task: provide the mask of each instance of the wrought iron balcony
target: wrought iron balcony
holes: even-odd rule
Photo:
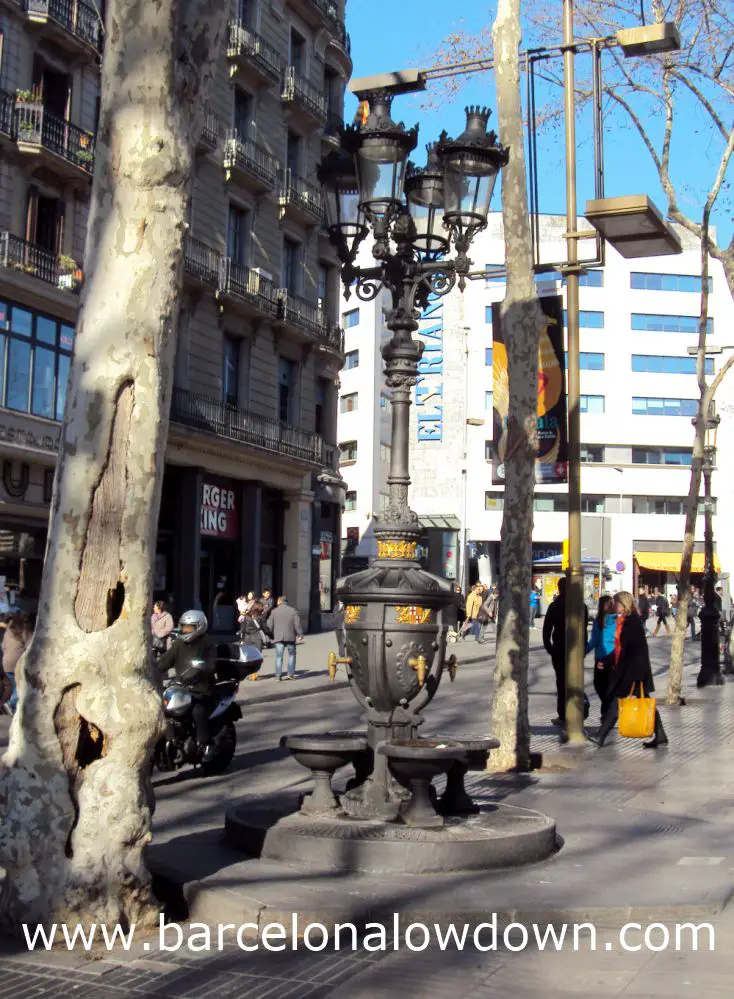
[[[202,282],[214,288],[218,288],[222,261],[222,255],[216,250],[205,243],[187,234],[185,241],[185,252],[184,263],[186,273]]]
[[[230,77],[239,73],[243,76],[260,80],[276,82],[280,80],[282,72],[282,60],[277,50],[241,21],[229,22],[229,34],[227,54],[230,65]]]
[[[322,124],[326,121],[327,115],[326,98],[324,92],[313,85],[292,66],[288,66],[285,70],[281,95],[282,101],[294,108],[299,108],[317,123]]]
[[[306,223],[324,223],[326,218],[323,196],[321,189],[294,174],[291,170],[285,170],[282,177],[279,201],[281,218],[291,210],[294,215]]]
[[[274,187],[281,170],[278,160],[251,139],[240,135],[236,130],[231,130],[228,134],[225,142],[223,163],[227,182],[235,175],[245,184],[258,189]]]
[[[32,276],[56,287],[78,293],[82,280],[81,270],[71,271],[61,265],[67,258],[62,259],[38,246],[6,231],[0,229],[0,267],[22,272]]]
[[[315,304],[293,293],[282,290],[282,316],[285,322],[307,333],[318,342],[319,346],[342,353],[344,349],[344,332],[336,323],[330,321],[319,304]]]
[[[91,177],[93,170],[95,137],[93,133],[87,132],[52,113],[41,102],[16,100],[14,114],[14,136],[19,148],[25,152],[42,153],[47,152],[51,154],[58,168],[60,160],[65,167],[70,167],[72,175],[82,174]]]
[[[289,456],[319,466],[324,463],[325,445],[323,439],[317,434],[235,407],[229,406],[217,400],[174,387],[170,415],[171,421],[182,425],[254,447],[273,454]]]
[[[222,133],[221,121],[217,114],[207,107],[205,114],[205,118],[197,146],[211,149],[215,149],[219,143],[219,139]]]
[[[265,315],[276,317],[280,310],[280,294],[272,280],[266,277],[258,270],[238,264],[228,257],[222,259],[219,281],[219,294],[232,298],[248,308]]]
[[[85,49],[96,56],[102,49],[102,27],[101,18],[95,7],[80,0],[26,0],[27,19],[33,23],[46,24],[53,30],[57,42],[63,47],[74,52]]]

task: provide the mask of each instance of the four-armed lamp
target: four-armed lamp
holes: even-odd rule
[[[507,163],[508,153],[487,128],[489,109],[468,107],[466,130],[455,140],[443,133],[437,143],[429,146],[427,165],[420,170],[407,161],[417,142],[418,128],[409,129],[391,119],[392,92],[388,88],[356,95],[370,106],[365,123],[340,129],[341,149],[328,155],[318,171],[325,194],[330,238],[339,253],[346,296],[354,289],[361,300],[370,302],[385,287],[393,298],[386,322],[393,336],[382,348],[387,385],[391,390],[392,420],[389,504],[376,521],[377,557],[369,569],[346,578],[337,591],[344,603],[348,671],[352,689],[366,712],[371,759],[366,776],[343,797],[342,806],[354,816],[393,818],[404,795],[390,777],[384,756],[374,753],[380,743],[416,738],[422,709],[435,695],[445,663],[446,632],[456,621],[455,595],[449,582],[424,570],[415,556],[421,531],[417,515],[408,507],[409,467],[409,409],[424,344],[412,338],[427,302],[446,295],[456,284],[462,291],[471,265],[468,253],[474,235],[486,227],[490,202],[499,170]],[[360,244],[371,231],[373,265],[366,267],[356,264]]]

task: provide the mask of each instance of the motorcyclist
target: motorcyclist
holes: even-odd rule
[[[175,669],[177,679],[187,687],[194,697],[192,716],[194,721],[197,741],[202,751],[202,762],[208,762],[214,755],[214,745],[210,742],[209,725],[209,716],[213,708],[216,661],[216,644],[207,633],[208,623],[206,615],[198,610],[188,610],[179,619],[179,637],[158,660],[158,667],[164,676],[171,668]]]

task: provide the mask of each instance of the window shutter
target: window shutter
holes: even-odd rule
[[[28,242],[34,243],[36,239],[36,232],[38,212],[38,201],[39,193],[37,187],[31,185],[28,189],[28,194],[26,220],[26,232],[25,237]]]

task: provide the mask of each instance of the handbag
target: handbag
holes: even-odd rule
[[[644,685],[640,683],[640,697],[634,696],[635,686],[633,685],[629,696],[618,699],[618,729],[620,737],[637,738],[650,738],[654,733],[655,728],[656,698],[644,697]]]

